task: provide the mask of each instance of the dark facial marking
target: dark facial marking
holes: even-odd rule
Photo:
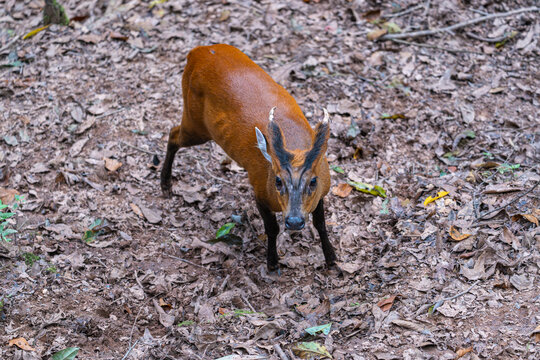
[[[317,131],[313,146],[311,150],[306,155],[303,167],[305,169],[310,169],[313,163],[318,157],[325,143],[328,134],[329,128],[328,123],[320,123],[317,127]]]
[[[279,161],[281,167],[284,169],[288,168],[292,159],[293,159],[293,155],[285,150],[284,147],[282,135],[281,131],[279,127],[276,123],[272,121],[269,125],[269,129],[271,133],[272,145],[274,152]]]

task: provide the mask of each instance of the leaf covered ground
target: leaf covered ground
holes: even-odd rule
[[[78,359],[212,359],[236,354],[235,359],[292,359],[325,352],[338,359],[539,359],[540,290],[540,238],[539,105],[539,12],[525,12],[405,42],[370,41],[386,32],[407,32],[444,27],[480,16],[534,6],[536,1],[395,1],[254,1],[246,0],[204,1],[62,1],[71,20],[70,26],[53,25],[24,40],[22,36],[41,26],[42,0],[6,1],[0,11],[0,195],[3,203],[13,203],[18,192],[25,198],[6,226],[19,232],[0,245],[0,359],[41,359],[69,347],[79,347]],[[322,115],[322,105],[332,114],[328,156],[332,170],[332,191],[326,198],[329,234],[339,258],[341,271],[327,270],[318,241],[310,227],[299,234],[282,233],[278,239],[282,275],[266,273],[263,228],[245,172],[212,143],[179,151],[173,175],[175,197],[164,200],[159,187],[159,173],[169,129],[181,119],[181,78],[187,53],[195,46],[226,42],[240,48],[291,92],[313,125]],[[220,227],[231,222],[236,224],[223,241],[211,241]],[[376,185],[372,195],[352,189],[360,183]]]

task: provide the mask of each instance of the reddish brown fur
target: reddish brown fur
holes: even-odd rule
[[[267,128],[269,110],[275,106],[275,120],[282,132],[286,149],[295,155],[292,161],[293,170],[302,165],[305,154],[312,146],[315,134],[293,97],[257,65],[238,49],[228,45],[219,44],[194,48],[189,54],[182,81],[184,108],[182,123],[171,130],[169,144],[180,147],[196,145],[213,139],[233,159],[246,169],[257,200],[274,212],[286,211],[286,199],[280,199],[275,187],[275,177],[281,170],[278,165],[272,172],[272,166],[263,156],[256,146],[255,126],[259,128],[269,140]],[[318,203],[328,192],[330,185],[329,170],[324,151],[309,171],[318,177],[319,184],[316,189],[309,197],[303,196],[303,207],[302,212],[306,214],[314,211]]]

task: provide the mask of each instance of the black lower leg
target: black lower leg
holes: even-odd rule
[[[259,202],[257,202],[257,206],[263,220],[265,229],[265,232],[267,236],[267,266],[269,271],[273,271],[278,269],[278,258],[276,241],[279,233],[279,226],[277,222],[275,214],[266,206]]]
[[[179,148],[179,146],[169,143],[167,147],[167,151],[165,159],[162,167],[160,183],[162,191],[165,196],[170,197],[171,193],[171,177],[172,167],[174,160],[175,155]]]
[[[319,234],[321,241],[322,248],[325,258],[325,260],[328,266],[334,265],[337,258],[336,257],[333,247],[328,238],[325,220],[323,199],[321,199],[313,213],[313,222],[315,227]]]

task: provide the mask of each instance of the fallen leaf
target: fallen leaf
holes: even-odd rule
[[[466,354],[472,351],[473,349],[472,345],[471,347],[467,348],[462,348],[457,350],[456,353],[456,358],[454,359],[458,359],[462,357]]]
[[[31,37],[32,37],[42,31],[46,29],[51,25],[49,24],[42,27],[37,28],[29,32],[25,35],[23,36],[23,40],[25,40]]]
[[[462,241],[472,235],[470,234],[462,234],[456,229],[454,225],[452,225],[449,230],[449,233],[452,239],[456,241]]]
[[[144,216],[142,212],[139,207],[135,204],[134,203],[130,203],[130,206],[134,213],[138,216],[142,218],[144,218]]]
[[[343,262],[336,262],[336,265],[342,270],[350,274],[353,274],[360,270],[362,267],[362,265],[357,263]]]
[[[9,189],[0,187],[0,200],[2,204],[8,204],[12,203],[15,199],[15,196],[20,194],[17,190],[13,189]]]
[[[77,39],[83,42],[94,44],[101,42],[102,38],[102,36],[101,35],[91,34],[86,34],[81,36]]]
[[[447,191],[439,191],[435,197],[430,196],[424,200],[424,206],[428,205],[429,203],[434,202],[434,201],[439,199],[449,194],[449,192]]]
[[[389,311],[392,306],[395,299],[396,299],[396,295],[392,295],[392,296],[386,298],[379,301],[377,304],[381,309],[384,312]]]
[[[20,338],[16,338],[9,341],[8,345],[10,346],[14,345],[18,347],[23,350],[28,351],[35,351],[35,349],[29,345],[26,339],[22,337],[18,337]]]
[[[537,226],[539,226],[539,221],[534,215],[526,214],[520,214],[521,216]]]
[[[159,298],[159,306],[160,306],[165,309],[168,310],[172,309],[172,305],[169,304],[164,301],[163,298]]]
[[[89,138],[84,138],[75,142],[72,146],[69,151],[70,156],[72,157],[76,157],[82,150],[87,142],[88,142]]]
[[[324,345],[319,344],[315,342],[300,342],[296,344],[292,347],[293,353],[303,359],[311,359],[316,356],[324,358],[328,358],[332,359],[332,357]]]
[[[381,187],[377,185],[374,185],[352,181],[348,181],[347,184],[351,185],[355,190],[384,198],[386,198],[386,191]]]
[[[230,10],[223,10],[221,13],[219,20],[221,22],[225,21],[229,18],[231,13]]]
[[[5,135],[3,138],[6,143],[11,146],[16,146],[18,145],[18,141],[16,137],[14,136],[9,135]]]
[[[540,342],[540,325],[538,325],[532,333],[531,336],[535,335],[534,336],[535,338],[535,342]]]
[[[374,41],[378,39],[387,33],[389,31],[386,29],[377,29],[372,31],[367,34],[367,39],[371,41]]]
[[[161,222],[162,218],[161,216],[162,212],[156,209],[149,208],[144,206],[140,204],[138,204],[138,206],[141,211],[148,222],[152,224],[156,224],[160,222]]]
[[[325,335],[328,335],[330,332],[331,326],[332,324],[331,323],[327,323],[327,324],[316,326],[305,329],[305,331],[309,334],[314,336],[318,333],[321,332]]]
[[[332,193],[337,196],[344,198],[348,196],[351,192],[353,187],[346,183],[342,183],[332,189]]]
[[[159,316],[159,321],[163,326],[167,328],[173,326],[175,320],[175,316],[170,314],[167,314],[160,306],[157,300],[153,298],[154,309],[158,312]]]
[[[77,354],[79,350],[79,348],[75,347],[71,347],[64,349],[53,354],[52,359],[53,360],[73,360]]]
[[[114,159],[110,158],[104,158],[105,166],[106,169],[112,172],[114,172],[122,166],[122,163]]]
[[[518,238],[506,227],[504,227],[502,233],[502,237],[501,237],[503,241],[504,242],[510,245],[516,250],[520,248],[520,243]]]
[[[393,319],[395,320],[391,320],[392,324],[412,330],[422,333],[428,332],[430,330],[428,330],[422,325],[421,324],[410,321],[398,319]]]

